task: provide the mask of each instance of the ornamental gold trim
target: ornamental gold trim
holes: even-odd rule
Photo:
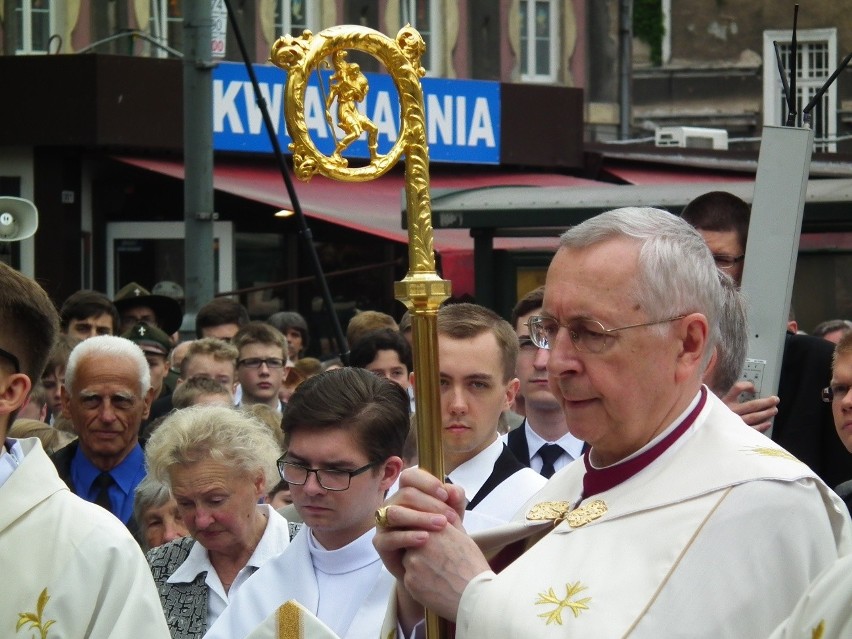
[[[46,587],[40,594],[37,601],[35,612],[22,612],[18,613],[18,621],[16,625],[16,634],[18,634],[27,626],[32,626],[24,630],[33,630],[38,632],[38,639],[47,639],[49,628],[57,621],[53,620],[43,620],[44,609],[50,598]]]
[[[566,501],[547,501],[534,504],[528,511],[526,515],[526,519],[532,521],[553,521],[555,522],[562,521],[571,508],[570,503]]]
[[[574,618],[578,618],[582,611],[590,609],[588,603],[592,600],[591,596],[580,599],[573,599],[576,595],[588,588],[582,585],[580,581],[573,583],[566,583],[566,592],[565,596],[561,598],[557,596],[553,587],[551,587],[544,593],[539,593],[534,605],[551,605],[556,607],[537,615],[545,620],[545,625],[555,624],[558,625],[563,625],[562,613],[566,608],[573,614]]]
[[[799,459],[787,451],[779,448],[765,447],[756,446],[744,450],[750,453],[760,455],[760,456],[777,458],[802,463]]]
[[[581,527],[603,516],[608,510],[607,504],[602,500],[596,500],[572,510],[567,516],[566,519],[569,525],[573,528]]]

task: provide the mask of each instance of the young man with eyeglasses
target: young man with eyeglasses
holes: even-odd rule
[[[237,348],[239,353],[237,361],[237,376],[241,391],[240,405],[265,404],[281,413],[285,409],[279,397],[287,369],[287,358],[288,346],[286,337],[274,327],[264,322],[255,321],[244,325],[234,336],[232,342]]]
[[[478,545],[461,529],[459,489],[413,468],[401,473],[400,490],[387,501],[374,542],[390,571],[397,576],[397,614],[406,637],[422,618],[424,606],[456,624],[456,637],[659,637],[685,634],[695,638],[766,637],[788,613],[813,578],[852,547],[852,525],[841,501],[812,471],[744,422],[703,386],[703,376],[713,352],[722,300],[721,287],[710,251],[694,229],[668,212],[634,206],[600,214],[565,232],[548,270],[542,314],[530,322],[532,341],[550,351],[547,367],[551,389],[563,407],[571,432],[590,445],[582,460],[559,472],[517,512],[511,523],[478,539],[489,551],[499,550],[498,539],[510,544],[491,568]]]
[[[297,635],[278,634],[280,618],[278,608],[293,598],[341,638],[377,638],[384,616],[393,579],[383,567],[372,544],[375,527],[374,514],[402,469],[401,451],[408,431],[408,396],[398,385],[357,367],[326,372],[304,381],[292,396],[282,423],[287,453],[279,460],[279,472],[289,484],[294,505],[305,524],[285,551],[258,570],[231,601],[204,639],[240,639],[248,636],[269,637]]]
[[[511,321],[518,336],[519,352],[516,367],[516,374],[520,383],[520,393],[524,399],[525,418],[523,423],[503,437],[509,449],[520,462],[528,466],[546,478],[581,456],[585,444],[570,433],[560,403],[550,390],[546,370],[548,351],[537,347],[530,338],[528,320],[533,316],[540,315],[544,296],[544,287],[540,286],[525,295],[517,302],[512,312]]]
[[[52,302],[39,285],[0,261],[0,445],[0,572],[9,584],[0,598],[0,636],[89,637],[96,639],[140,636],[167,639],[169,634],[154,584],[140,548],[123,524],[104,509],[71,493],[36,438],[15,440],[6,437],[9,424],[26,399],[33,381],[40,378],[58,330],[58,317]]]
[[[830,375],[833,346],[820,338],[797,334],[788,329],[786,334],[777,396],[757,398],[744,402],[738,401],[742,392],[754,392],[754,385],[743,380],[737,381],[721,399],[748,424],[762,432],[773,426],[771,438],[809,466],[831,487],[852,478],[852,458],[836,441],[832,416],[828,406],[819,401],[819,394]],[[712,191],[695,198],[683,210],[682,217],[699,231],[710,249],[718,269],[730,276],[739,287],[742,279],[750,220],[750,207],[741,199],[724,191]]]

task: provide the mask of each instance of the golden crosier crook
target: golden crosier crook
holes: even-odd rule
[[[423,39],[415,29],[407,25],[392,39],[374,30],[359,26],[343,25],[326,29],[317,34],[307,31],[296,37],[289,35],[279,38],[272,47],[270,61],[287,72],[284,113],[288,131],[293,141],[290,146],[296,175],[307,182],[316,174],[347,182],[362,182],[380,178],[405,155],[406,196],[409,248],[409,271],[403,280],[395,283],[395,295],[411,312],[413,336],[413,357],[417,380],[415,396],[419,466],[438,477],[444,477],[437,347],[437,315],[440,304],[450,296],[450,282],[439,278],[435,268],[429,187],[428,158],[423,94],[420,79],[426,73],[419,62],[426,48]],[[369,88],[360,68],[347,60],[346,50],[364,51],[382,62],[393,80],[400,100],[400,130],[395,144],[387,154],[379,155],[376,150],[374,125],[355,108],[355,103],[363,101]],[[326,117],[330,122],[332,102],[337,102],[338,126],[344,133],[331,157],[322,154],[311,140],[305,120],[305,93],[310,74],[326,59],[332,59],[332,86],[326,99]],[[352,168],[340,153],[363,132],[367,134],[371,160],[366,166]],[[436,639],[449,636],[446,624],[434,613],[426,611],[427,638]]]

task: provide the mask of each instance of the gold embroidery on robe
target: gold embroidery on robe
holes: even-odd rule
[[[16,626],[16,634],[18,634],[24,626],[30,625],[32,627],[26,630],[37,630],[39,633],[38,639],[47,639],[48,635],[48,630],[55,622],[55,620],[43,620],[44,609],[50,598],[46,587],[38,597],[36,608],[36,612],[21,612]]]
[[[568,513],[566,518],[570,526],[573,528],[581,527],[601,517],[607,512],[608,508],[606,504],[603,500],[595,500],[591,502],[575,509]]]
[[[556,594],[553,587],[550,587],[546,593],[539,593],[534,605],[552,605],[556,607],[551,610],[543,613],[539,613],[538,616],[544,618],[546,625],[554,624],[563,625],[562,614],[563,610],[567,608],[572,612],[575,618],[579,617],[580,613],[584,610],[589,609],[588,603],[591,601],[592,597],[586,597],[581,599],[573,600],[575,596],[587,588],[578,581],[576,583],[566,583],[566,593],[565,597],[560,599]]]
[[[536,504],[530,508],[526,515],[526,519],[532,521],[546,521],[550,520],[559,521],[563,520],[570,509],[570,503],[565,501],[549,501]]]
[[[301,612],[298,606],[291,601],[289,601],[279,607],[277,616],[278,626],[278,639],[302,639],[301,616]]]
[[[802,463],[795,456],[784,450],[767,447],[754,447],[746,451],[756,454],[768,457],[772,457],[790,460],[791,461],[796,461]]]

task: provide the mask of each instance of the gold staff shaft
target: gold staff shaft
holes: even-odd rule
[[[424,102],[420,79],[425,73],[420,63],[425,47],[421,35],[409,25],[401,29],[394,40],[376,31],[364,27],[347,25],[326,29],[315,35],[308,31],[297,37],[283,36],[273,45],[270,60],[288,73],[285,95],[285,116],[292,143],[294,169],[299,179],[308,180],[317,173],[333,179],[351,182],[369,181],[381,176],[405,156],[406,198],[409,244],[409,271],[403,280],[394,284],[395,296],[409,308],[412,319],[414,368],[416,372],[415,399],[419,466],[438,477],[444,478],[442,445],[437,336],[437,313],[442,302],[450,296],[450,282],[440,278],[436,272],[433,242]],[[368,89],[367,81],[358,65],[347,58],[347,50],[358,50],[371,54],[383,63],[393,80],[400,98],[401,124],[398,140],[386,155],[377,154],[375,125],[357,110],[356,105],[365,99]],[[331,58],[334,72],[329,83],[326,111],[330,121],[332,103],[337,105],[337,125],[344,133],[331,157],[321,153],[311,139],[305,121],[305,91],[310,73],[326,58]],[[371,157],[367,166],[351,167],[342,155],[348,145],[366,133]],[[426,617],[428,639],[442,639],[449,636],[447,622],[427,609]]]

